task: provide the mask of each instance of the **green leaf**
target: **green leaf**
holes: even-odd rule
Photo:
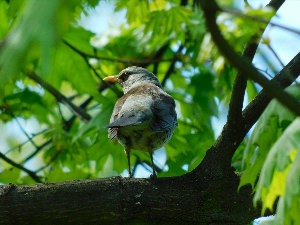
[[[26,88],[22,90],[13,94],[7,95],[5,99],[6,110],[3,110],[1,115],[0,116],[9,115],[11,119],[13,118],[11,113],[13,112],[14,116],[21,116],[24,118],[28,118],[34,116],[40,121],[47,122],[48,122],[48,117],[51,112],[48,107],[41,94],[29,89],[30,88]]]
[[[84,29],[85,28],[79,27],[71,26],[68,31],[68,32],[65,33],[63,37],[65,41],[73,46],[81,52],[84,53],[92,55],[94,54],[92,46],[90,43],[91,39],[95,36],[95,34],[91,32]]]
[[[4,1],[0,1],[0,22],[1,20],[0,27],[0,39],[3,39],[7,32],[8,32],[9,28],[9,22],[10,18],[8,14],[9,5],[8,3]]]
[[[213,97],[214,89],[213,83],[214,79],[213,75],[209,70],[203,69],[202,69],[199,74],[195,74],[191,79],[191,82],[188,88],[190,94],[191,93],[192,94],[194,103],[199,105],[201,110],[200,112],[202,120],[205,121],[209,119],[209,118],[217,113],[217,106],[215,101]]]
[[[293,122],[284,132],[281,136],[276,142],[271,149],[269,153],[263,166],[259,180],[257,186],[257,191],[254,200],[256,203],[259,199],[263,199],[263,210],[267,209],[267,208],[271,209],[277,197],[283,196],[285,192],[286,194],[285,188],[291,184],[286,182],[290,172],[290,167],[300,162],[294,161],[296,155],[300,148],[300,118],[296,118]],[[300,188],[300,182],[298,184],[292,188]]]
[[[21,170],[20,170],[16,168],[11,168],[9,169],[4,169],[4,170],[0,172],[0,182],[3,183],[20,183],[17,181],[19,181],[21,173]]]
[[[277,225],[286,224],[299,224],[300,222],[299,212],[300,210],[300,205],[299,201],[300,197],[300,156],[299,147],[297,153],[297,154],[295,159],[290,169],[286,182],[286,186],[284,195],[280,200],[278,204],[278,208],[276,214],[275,220]],[[299,141],[299,137],[298,135],[298,139]]]
[[[85,60],[82,56],[76,53],[69,47],[64,44],[59,44],[53,53],[52,62],[52,66],[49,72],[42,74],[43,78],[59,89],[64,81],[68,81],[75,90],[80,94],[84,94],[89,93],[93,96],[98,95],[97,88],[97,84],[94,77],[92,75],[90,69]],[[52,74],[57,74],[53,78]]]
[[[130,25],[135,26],[141,25],[148,17],[149,9],[149,5],[148,1],[128,1],[118,0],[116,4],[116,9],[114,10],[118,11],[124,9],[126,9],[127,10],[126,15],[127,21]]]
[[[72,13],[76,6],[81,1],[77,0],[68,2],[58,0],[44,1],[27,0],[22,9],[17,13],[18,17],[14,23],[15,25],[2,44],[0,55],[0,65],[1,69],[0,74],[0,82],[3,83],[9,78],[11,80],[17,76],[21,70],[33,67],[28,63],[36,63],[36,60],[40,62],[42,70],[49,71],[51,55],[52,50],[58,41],[60,36],[67,28],[74,15]]]
[[[62,181],[80,179],[84,179],[88,177],[89,175],[82,170],[83,169],[78,168],[75,170],[70,171],[67,167],[63,168],[56,166],[57,167],[53,167],[50,171],[45,173],[45,174],[48,179],[49,180],[57,182]]]
[[[176,6],[175,6],[167,10],[152,11],[149,16],[150,16],[146,24],[145,25],[145,32],[147,33],[151,33],[153,37],[169,36],[176,35],[174,34],[180,35],[182,31],[190,21],[190,19],[191,11],[184,7]]]
[[[87,6],[94,7],[98,5],[100,0],[85,0],[85,2],[89,5]]]
[[[247,88],[248,102],[251,102],[258,93],[258,91],[253,81],[248,80],[247,83]]]
[[[271,148],[276,141],[281,135],[286,128],[294,119],[295,115],[288,110],[277,101],[273,99],[265,111],[258,121],[250,137],[245,149],[243,159],[243,167],[245,171],[241,178],[240,186],[244,185],[248,183],[253,186],[256,180],[268,154]],[[286,89],[286,90],[293,95],[298,98],[300,98],[300,89],[296,86],[292,86]]]
[[[55,22],[57,18],[56,12],[59,6],[59,0],[47,1],[48,2],[40,1],[28,0],[27,3],[22,11],[17,24],[10,33],[4,43],[3,48],[0,53],[1,77],[1,84],[10,76],[17,74],[28,58],[30,53],[37,56],[40,52],[44,61],[45,65],[49,66],[49,59],[50,51],[54,44],[57,37],[57,32]]]

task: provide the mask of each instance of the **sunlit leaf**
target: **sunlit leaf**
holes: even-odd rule
[[[294,119],[296,116],[275,100],[273,100],[269,105],[262,116],[258,121],[251,135],[244,152],[243,163],[243,168],[246,169],[241,179],[241,185],[249,183],[253,186],[269,153],[271,148],[276,141],[287,127]],[[298,98],[300,97],[300,92],[298,86],[292,86],[286,90]]]
[[[298,213],[300,209],[300,205],[299,201],[300,195],[300,187],[299,183],[300,179],[299,173],[300,175],[300,156],[299,149],[298,149],[296,157],[290,169],[286,182],[286,188],[284,196],[282,197],[281,198],[278,204],[278,208],[276,214],[276,223],[274,224],[298,224],[300,221],[300,217],[299,219]],[[299,138],[300,134],[298,137]]]
[[[9,168],[11,169],[6,169],[1,171],[0,174],[0,182],[3,183],[18,183],[20,178],[21,170],[20,170],[16,168]]]
[[[57,25],[54,23],[58,19],[57,13],[56,13],[60,5],[59,1],[55,0],[47,2],[29,0],[22,11],[18,21],[16,25],[6,38],[3,48],[0,53],[1,76],[1,81],[2,83],[10,76],[16,75],[29,57],[36,57],[40,54],[42,55],[44,67],[45,66],[49,68],[49,57],[51,49],[54,45],[57,39],[58,35]]]
[[[284,195],[288,195],[290,194],[284,190],[291,184],[286,182],[289,175],[290,170],[296,162],[294,160],[297,153],[300,148],[299,137],[300,139],[300,119],[298,118],[293,121],[283,133],[280,137],[271,148],[269,153],[263,166],[257,187],[257,191],[255,197],[255,202],[262,198],[264,201],[263,207],[264,211],[267,208],[272,209],[272,207],[276,198]],[[299,183],[292,188],[300,189]]]

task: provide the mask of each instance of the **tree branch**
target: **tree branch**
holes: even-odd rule
[[[238,71],[234,83],[230,101],[229,106],[228,116],[227,119],[229,123],[240,123],[242,118],[242,111],[245,92],[245,91],[247,84],[247,78],[242,72]],[[259,34],[256,34],[251,37],[249,42],[245,48],[243,52],[242,57],[246,58],[250,61],[252,61],[254,57],[259,44],[259,40],[267,26],[267,25],[259,31]],[[275,0],[277,1],[272,0],[267,6],[273,8],[276,12],[279,8],[283,4],[284,0]]]
[[[208,2],[204,0],[199,0],[200,3],[205,15],[207,26],[212,36],[215,43],[219,49],[229,62],[246,76],[261,85],[266,91],[269,95],[276,98],[280,102],[293,112],[298,115],[300,115],[300,105],[297,99],[292,96],[281,89],[279,85],[273,81],[269,80],[256,70],[248,60],[239,56],[232,48],[224,38],[221,33],[217,25],[215,20],[217,11],[219,11],[219,7],[214,0]]]
[[[232,157],[237,148],[251,128],[257,121],[271,100],[272,99],[267,93],[264,88],[248,105],[242,112],[242,119],[240,123],[226,123],[223,128],[222,132],[212,147],[208,150],[204,159],[201,163],[192,173],[196,173],[200,176],[204,168],[208,168],[212,169],[212,175],[219,175],[221,179],[223,173],[230,168],[231,162]],[[300,52],[272,79],[272,82],[276,82],[281,88],[285,88],[289,86],[297,79],[300,74]],[[211,165],[215,165],[212,168]]]
[[[207,224],[218,225],[248,224],[254,218],[259,216],[259,209],[253,209],[252,205],[251,190],[243,188],[237,194],[236,189],[238,182],[237,177],[233,174],[225,177],[221,180],[215,181],[201,177],[199,183],[182,177],[162,178],[155,181],[147,179],[132,179],[115,177],[91,180],[71,181],[53,184],[49,183],[43,184],[22,186],[12,185],[0,185],[0,224],[20,224],[24,225],[45,224],[83,224],[87,225],[92,224],[110,225],[121,224],[131,225],[135,224],[148,225],[180,225],[184,224],[193,225],[203,225]]]
[[[60,102],[64,104],[77,116],[84,121],[87,122],[91,119],[91,116],[82,109],[73,104],[72,102],[58,91],[56,89],[33,72],[27,72],[24,74],[30,78],[35,81],[39,84],[54,96],[58,102]]]
[[[243,112],[243,116],[244,120],[248,123],[245,128],[247,132],[257,120],[264,110],[272,98],[268,95],[266,91],[263,89],[255,98],[252,102],[250,102]],[[281,88],[285,88],[291,85],[300,75],[300,52],[271,80],[279,84]]]
[[[164,59],[153,57],[151,59],[141,60],[133,60],[114,58],[102,56],[98,56],[94,54],[89,54],[82,51],[78,49],[65,40],[62,41],[73,50],[79,54],[84,57],[93,58],[101,60],[109,61],[113,62],[117,62],[132,65],[142,65],[154,63],[159,62],[168,62],[172,60],[173,59]]]
[[[242,17],[246,19],[248,19],[262,23],[266,25],[271,25],[269,26],[277,27],[290,32],[294,33],[298,35],[300,35],[300,31],[294,28],[288,27],[272,22],[271,22],[268,20],[264,19],[260,17],[248,15],[240,12],[236,10],[228,9],[226,9],[222,8],[221,11],[237,16]]]
[[[30,142],[31,144],[31,140],[29,139],[27,139],[27,140],[18,145],[11,148],[7,150],[4,154],[6,155],[11,152],[15,150],[19,150],[22,149],[23,146]],[[30,135],[32,135],[31,139],[33,139],[39,135],[43,134],[47,129],[45,129],[41,131],[33,134]]]
[[[0,151],[0,158],[4,160],[6,162],[14,167],[19,169],[25,172],[35,181],[39,183],[41,183],[40,177],[36,175],[37,174],[32,171],[15,162],[6,156],[2,153]]]
[[[175,62],[176,63],[178,59],[178,55],[182,50],[184,48],[183,44],[181,44],[176,52],[175,52],[170,65],[161,83],[164,88],[166,82],[174,70],[175,66]]]

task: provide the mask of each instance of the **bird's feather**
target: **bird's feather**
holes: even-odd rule
[[[110,140],[112,140],[116,138],[117,136],[118,128],[109,128],[109,133],[108,131]]]
[[[157,132],[161,132],[169,129],[173,129],[174,126],[177,126],[177,118],[176,113],[174,109],[175,107],[175,103],[173,99],[167,94],[162,92],[158,94],[160,95],[154,98],[154,103],[152,106],[152,110],[154,115],[154,119],[151,125],[152,130]],[[169,106],[172,105],[172,107]]]

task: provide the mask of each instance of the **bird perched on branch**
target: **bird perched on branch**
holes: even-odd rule
[[[112,141],[115,137],[124,148],[127,157],[129,177],[132,177],[130,166],[130,152],[134,149],[149,152],[153,171],[152,176],[156,178],[156,174],[153,161],[153,151],[161,147],[169,141],[177,124],[177,116],[175,110],[175,103],[173,98],[165,92],[164,92],[160,83],[154,74],[143,68],[133,66],[122,70],[118,75],[106,77],[107,78],[102,79],[108,82],[116,82],[120,84],[125,94],[117,100],[108,126],[109,130],[109,137]]]

